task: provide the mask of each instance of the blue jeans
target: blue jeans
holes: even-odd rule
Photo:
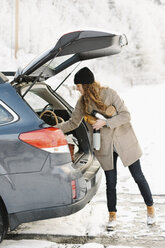
[[[114,169],[112,170],[105,171],[106,181],[106,189],[108,212],[114,211],[116,212],[117,211],[116,207],[117,199],[116,194],[117,174],[117,160],[118,154],[115,152],[113,153],[114,157]],[[143,198],[146,205],[148,206],[152,206],[153,204],[153,200],[151,192],[148,184],[145,178],[141,169],[140,161],[138,160],[132,164],[128,167],[131,174],[138,186],[141,194]]]

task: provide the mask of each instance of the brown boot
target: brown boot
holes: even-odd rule
[[[147,206],[147,224],[149,225],[153,225],[155,222],[155,210],[153,205],[151,206]]]
[[[116,226],[116,212],[109,212],[109,221],[107,225],[107,230],[110,230]]]

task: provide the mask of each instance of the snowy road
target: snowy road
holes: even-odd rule
[[[14,243],[22,248],[26,247],[31,241],[31,247],[35,247],[36,241],[39,238],[38,245],[43,240],[50,240],[47,244],[43,244],[45,248],[49,247],[61,247],[57,243],[63,244],[63,247],[69,248],[87,247],[82,244],[89,243],[91,248],[96,248],[95,243],[100,244],[100,248],[104,245],[107,247],[121,247],[119,246],[128,247],[150,247],[165,248],[165,200],[164,196],[154,196],[156,204],[157,224],[152,227],[146,225],[146,210],[140,195],[135,195],[119,194],[118,209],[118,224],[115,231],[109,233],[105,231],[105,221],[107,217],[105,212],[101,211],[100,205],[102,205],[102,201],[95,197],[91,203],[85,209],[74,215],[74,219],[70,216],[60,219],[54,219],[47,221],[42,221],[31,224],[24,225],[15,232],[13,234],[13,239],[20,239],[16,241],[5,241],[2,246],[4,248],[15,248]],[[65,233],[71,229],[75,219],[77,219],[91,226],[86,226],[86,232],[88,227],[90,230],[90,234],[86,233],[86,235],[76,235],[76,232],[69,235],[68,234],[62,235],[62,230],[57,236],[56,230],[64,225],[64,231]],[[85,211],[88,216],[88,222],[81,212]],[[92,208],[96,209],[92,213],[88,215],[87,212]],[[35,239],[30,241],[25,239]],[[56,244],[52,243],[49,244],[50,241],[56,243]],[[68,246],[71,242],[73,245]],[[18,234],[21,236],[14,236]],[[7,237],[11,239],[11,236]],[[25,244],[23,242],[24,239]],[[75,245],[80,244],[82,245]]]

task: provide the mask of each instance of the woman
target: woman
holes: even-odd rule
[[[106,188],[107,201],[107,205],[109,213],[109,221],[107,227],[108,230],[116,225],[116,193],[117,173],[116,166],[118,155],[125,166],[128,166],[130,172],[138,186],[147,208],[147,223],[152,225],[155,221],[155,216],[152,195],[148,184],[142,172],[139,159],[143,155],[130,121],[130,115],[124,103],[113,89],[106,87],[102,87],[95,81],[93,73],[86,67],[84,67],[75,74],[74,81],[81,96],[77,103],[70,119],[64,123],[57,125],[57,127],[61,128],[64,133],[68,132],[78,127],[84,116],[91,114],[93,110],[97,111],[105,116],[108,106],[114,106],[117,114],[110,118],[102,119],[98,119],[92,124],[87,124],[91,133],[95,129],[100,130],[101,138],[101,146],[99,150],[94,150],[95,155],[100,163],[105,173],[107,190]]]

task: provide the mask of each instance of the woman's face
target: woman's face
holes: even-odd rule
[[[82,94],[80,95],[84,95],[84,88],[83,90],[82,84],[76,84],[76,90],[77,90]]]

